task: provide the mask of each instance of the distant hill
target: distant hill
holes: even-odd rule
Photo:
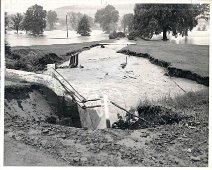
[[[69,12],[78,12],[86,14],[94,18],[95,14],[97,10],[105,7],[107,5],[88,6],[90,5],[73,5],[71,6],[66,6],[58,8],[55,9],[56,12],[59,19],[61,18],[65,18],[66,13]],[[129,13],[133,13],[134,11],[134,4],[115,4],[117,5],[113,5],[119,12],[119,16],[121,17],[125,14]]]

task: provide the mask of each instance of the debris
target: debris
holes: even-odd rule
[[[130,76],[129,77],[129,78],[136,79],[138,78]]]
[[[200,157],[196,157],[192,156],[190,158],[191,160],[196,162],[201,160]]]

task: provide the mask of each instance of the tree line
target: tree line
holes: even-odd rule
[[[9,27],[13,30],[16,30],[17,35],[18,34],[19,30],[25,30],[25,31],[30,33],[33,35],[39,35],[43,33],[48,24],[48,26],[50,30],[54,29],[55,25],[55,24],[58,20],[56,12],[51,10],[47,12],[48,11],[44,10],[42,6],[35,4],[27,9],[27,10],[24,14],[18,13],[17,13],[9,18],[5,12],[5,28]],[[78,31],[76,32],[84,36],[88,36],[91,31],[90,27],[94,24],[93,18],[92,18],[86,15],[84,15],[79,12],[79,13],[70,12],[69,14],[68,12],[70,26],[71,26],[73,30]]]
[[[43,33],[48,23],[50,29],[54,29],[54,25],[57,21],[58,20],[56,12],[51,10],[47,12],[46,10],[43,10],[43,7],[39,5],[35,4],[27,9],[27,10],[24,14],[18,13],[17,13],[9,18],[8,17],[6,12],[5,17],[5,28],[9,27],[10,28],[17,31],[16,32],[18,35],[19,30],[24,30],[33,34],[34,35],[38,35]]]
[[[188,35],[188,31],[191,31],[197,24],[197,19],[201,17],[207,19],[206,14],[209,13],[209,4],[142,4],[135,4],[134,10],[134,14],[132,13],[126,14],[120,19],[119,13],[114,6],[108,5],[104,8],[97,10],[95,14],[95,19],[86,15],[80,13],[76,13],[72,12],[68,13],[70,23],[72,28],[80,34],[84,36],[90,35],[91,29],[94,23],[98,23],[104,32],[109,33],[117,30],[118,26],[118,21],[121,20],[121,27],[123,28],[123,32],[129,34],[127,38],[132,39],[136,37],[146,38],[151,39],[154,34],[158,34],[163,33],[163,40],[167,40],[167,32],[171,32],[173,36],[181,35],[183,36]],[[17,31],[17,34],[20,29],[28,31],[35,35],[38,35],[42,33],[46,27],[46,20],[48,24],[50,29],[54,29],[54,25],[57,21],[57,15],[55,11],[51,11],[46,12],[43,7],[38,5],[34,5],[28,9],[24,15],[18,13],[11,17],[11,28]],[[8,20],[5,18],[5,25],[8,24]]]

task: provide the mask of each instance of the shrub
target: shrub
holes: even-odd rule
[[[123,38],[126,37],[125,33],[121,32],[114,32],[116,31],[112,32],[113,33],[109,34],[109,39]]]
[[[10,56],[11,52],[11,48],[7,41],[5,43],[5,54],[9,54]]]
[[[127,37],[129,40],[135,40],[136,37],[139,37],[139,32],[137,31],[132,31],[132,33],[131,31]]]

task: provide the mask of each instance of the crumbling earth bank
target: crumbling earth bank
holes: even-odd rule
[[[5,120],[5,136],[8,136],[18,141],[34,147],[38,151],[45,151],[51,155],[64,160],[67,165],[82,166],[160,166],[207,166],[207,146],[208,142],[204,136],[208,131],[207,127],[203,128],[197,126],[195,129],[189,126],[183,125],[167,125],[154,128],[133,131],[131,130],[116,130],[112,129],[96,130],[87,130],[83,129],[43,123],[32,123],[31,121],[18,117],[13,117],[13,118]],[[202,138],[201,142],[195,142],[197,139]],[[198,136],[195,134],[198,130]]]

